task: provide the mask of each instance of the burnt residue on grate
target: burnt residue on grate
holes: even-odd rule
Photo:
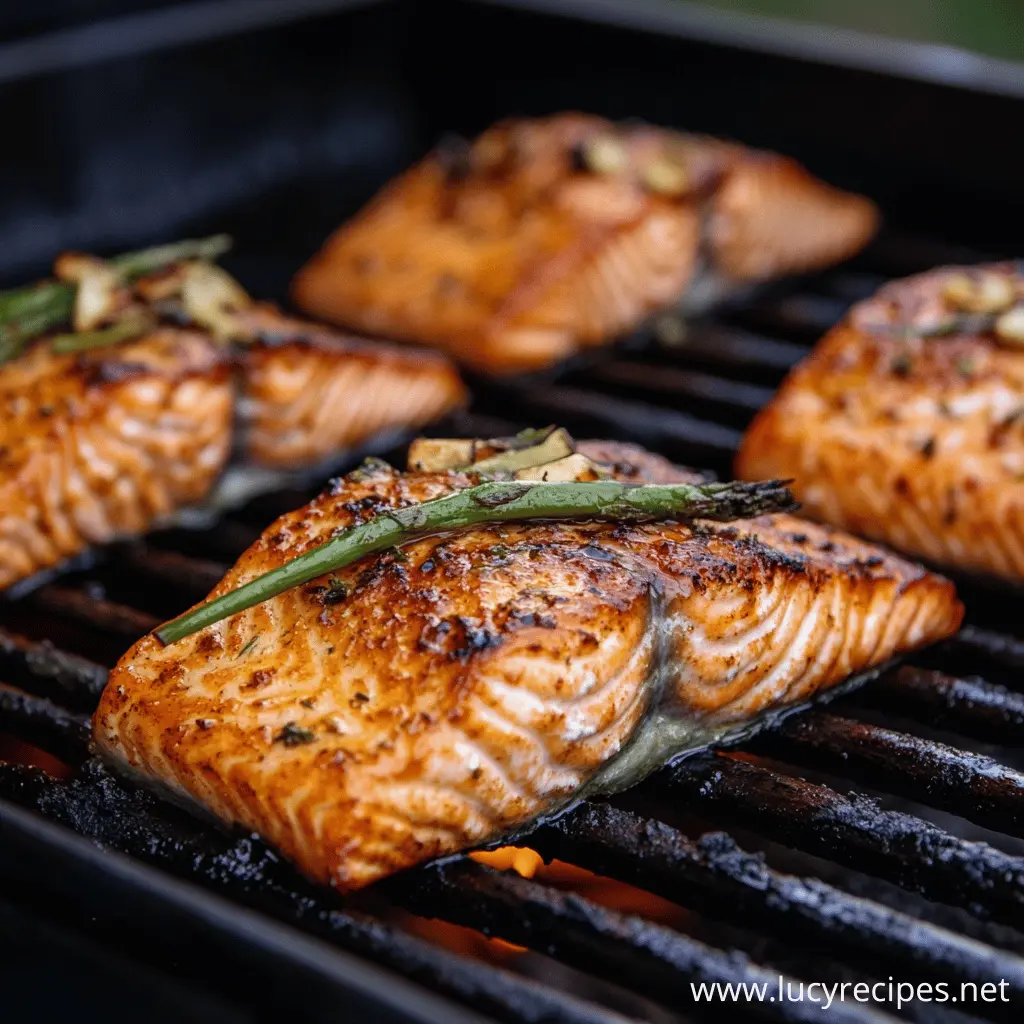
[[[739,951],[720,951],[671,929],[634,916],[607,909],[575,893],[567,893],[508,872],[497,872],[477,865],[462,863],[422,869],[413,880],[399,882],[400,897],[418,912],[484,930],[508,940],[544,950],[561,961],[595,973],[629,978],[631,985],[672,1005],[689,984],[764,985],[770,991],[780,984],[780,975],[755,964]],[[776,1001],[769,998],[749,1001],[744,1008],[747,1015],[766,1020],[862,1021],[873,1017],[859,1008],[836,1005],[827,1012],[816,1006]],[[794,984],[793,979],[782,978],[781,984]]]
[[[694,840],[666,824],[603,804],[587,804],[537,832],[529,841],[543,855],[567,859],[594,872],[639,886],[713,918],[725,919],[744,927],[760,927],[800,943],[810,953],[828,947],[865,969],[982,983],[1007,978],[1024,992],[1024,960],[874,902],[853,896],[815,878],[801,878],[770,869],[762,855],[745,851],[725,832],[708,832]]]
[[[199,820],[88,760],[88,720],[113,659],[168,611],[201,599],[265,521],[303,499],[291,491],[199,530],[176,529],[106,551],[93,564],[0,605],[0,732],[39,746],[75,770],[61,782],[29,767],[0,766],[0,795],[94,840],[382,964],[495,1020],[544,1024],[680,1019],[680,1015],[722,1017],[722,1003],[695,1005],[690,982],[756,983],[777,978],[775,950],[786,949],[784,970],[803,980],[822,962],[872,978],[1005,986],[1010,1001],[976,1001],[956,1014],[998,1020],[1019,1020],[1024,989],[1024,861],[1008,851],[1022,830],[1023,778],[1012,753],[1024,746],[1024,640],[1003,629],[1005,597],[969,590],[970,624],[957,639],[820,710],[793,717],[732,755],[699,755],[663,770],[625,801],[582,805],[524,840],[543,855],[655,893],[701,923],[691,931],[655,923],[559,887],[544,874],[528,880],[461,861],[412,871],[378,887],[371,910],[307,883],[260,841]],[[747,420],[845,302],[860,297],[880,280],[869,268],[834,273],[691,327],[670,346],[643,340],[577,364],[563,378],[482,386],[478,408],[437,428],[439,433],[493,436],[535,422],[558,420],[578,434],[644,441],[681,462],[725,472]],[[451,953],[377,915],[381,906],[461,925],[539,953],[540,977],[524,977],[514,954],[500,964]],[[808,1002],[735,1004],[729,1019],[875,1020],[895,1007],[848,1004],[829,1013]],[[561,966],[617,984],[628,1003],[566,989]],[[916,813],[886,809],[868,792],[911,800]],[[985,827],[992,843],[968,842],[956,823]],[[782,869],[759,848],[786,852],[798,867]],[[930,1022],[935,1008],[921,1004],[903,1013]],[[758,940],[738,948],[726,940],[741,933]],[[985,755],[963,748],[986,743]]]
[[[106,682],[107,672],[104,667],[80,656],[63,651],[47,639],[35,642],[0,628],[0,679],[17,686],[32,694],[50,696],[73,709],[88,710],[95,706]]]
[[[685,799],[690,806],[714,820],[737,824],[783,843],[885,878],[941,902],[965,906],[974,913],[1020,928],[1024,927],[1024,861],[980,842],[967,842],[919,818],[901,812],[882,810],[874,799],[855,793],[845,796],[829,788],[722,755],[691,758],[657,776],[653,782],[678,801]]]
[[[885,674],[871,686],[857,694],[857,700],[887,713],[927,720],[931,725],[991,743],[1019,747],[1024,731],[1024,694],[976,677],[960,678],[937,671],[902,666],[897,670]]]
[[[756,751],[796,765],[806,765],[954,813],[995,831],[1018,835],[1024,830],[1024,774],[982,755],[902,732],[818,711],[787,719],[778,729],[763,735],[751,747]]]

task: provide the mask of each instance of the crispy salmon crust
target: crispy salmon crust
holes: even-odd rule
[[[993,317],[954,310],[946,293],[956,296],[966,280],[1003,279],[1020,301],[1024,298],[1024,280],[1013,263],[972,269],[948,267],[887,285],[875,297],[859,304],[790,375],[770,404],[757,416],[746,435],[737,462],[737,474],[752,479],[767,475],[794,476],[794,489],[808,515],[932,561],[1019,582],[1024,574],[1024,339],[1000,339],[992,328]]]
[[[903,651],[949,635],[960,623],[962,609],[949,582],[866,544],[788,515],[728,525],[519,523],[424,539],[295,589],[165,648],[150,634],[126,653],[112,673],[94,720],[94,743],[102,755],[229,821],[260,832],[311,877],[344,890],[358,888],[406,867],[520,830],[589,793],[621,789],[688,745],[814,694]],[[402,474],[379,467],[350,474],[306,507],[279,518],[248,551],[212,593],[218,596],[380,510],[429,499],[470,484],[462,472]],[[579,449],[612,462],[623,480],[690,480],[693,475],[636,449],[606,444]]]
[[[467,151],[440,148],[389,186],[351,222],[342,226],[295,278],[292,292],[298,305],[316,316],[363,331],[442,348],[473,369],[497,374],[544,368],[587,346],[603,344],[638,326],[647,315],[681,301],[702,269],[706,292],[835,263],[861,248],[875,230],[878,212],[868,200],[830,187],[787,158],[703,137],[636,125],[625,127],[583,114],[564,114],[544,119],[503,121],[483,134]]]
[[[268,337],[280,336],[280,342],[259,342],[240,353],[230,353],[201,332],[168,326],[130,343],[59,356],[43,341],[0,368],[0,590],[97,545],[143,532],[183,507],[202,504],[232,457],[248,466],[287,470],[316,465],[395,427],[419,428],[463,403],[466,393],[453,366],[440,355],[355,339],[285,317],[271,307],[258,307],[250,316]]]

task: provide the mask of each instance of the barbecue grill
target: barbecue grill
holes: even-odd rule
[[[322,482],[260,498],[204,529],[176,528],[97,554],[91,564],[0,604],[0,742],[15,763],[0,765],[0,931],[8,977],[0,997],[17,1020],[21,992],[39,1020],[72,1011],[80,1018],[220,1021],[331,1020],[561,1024],[731,1019],[881,1021],[1019,1020],[1024,997],[1024,646],[1018,596],[966,579],[967,625],[958,637],[727,752],[694,755],[608,803],[587,803],[523,840],[545,858],[584,868],[524,877],[461,858],[415,870],[347,900],[308,884],[258,840],[201,821],[88,760],[88,720],[110,665],[136,637],[203,596],[265,523],[313,495]],[[1021,159],[1001,142],[1021,114],[1024,74],[998,61],[960,62],[958,83],[944,81],[927,48],[891,44],[875,51],[853,36],[773,33],[764,26],[659,3],[409,3],[223,0],[159,6],[117,20],[117,2],[92,5],[111,20],[24,38],[10,28],[0,46],[0,76],[26,146],[0,170],[0,276],[42,273],[54,249],[137,245],[188,231],[233,228],[240,244],[232,268],[254,292],[282,296],[290,273],[344,215],[445,130],[476,131],[498,116],[576,107],[716,132],[794,154],[819,174],[880,199],[890,227],[853,265],[754,295],[680,332],[655,328],[544,377],[476,385],[474,406],[435,432],[492,436],[555,420],[579,435],[636,440],[686,464],[726,473],[743,428],[785,373],[848,306],[889,278],[952,260],[1012,255],[1021,227]],[[1009,999],[908,1003],[694,1002],[690,982],[767,983],[772,993],[784,981],[909,982],[991,985]],[[55,134],[74,122],[77,149]],[[43,171],[60,155],[60,180]]]

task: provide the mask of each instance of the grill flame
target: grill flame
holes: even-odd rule
[[[469,854],[470,858],[479,863],[497,870],[513,870],[525,878],[533,878],[544,866],[543,858],[533,849],[508,846],[491,851],[475,851]]]

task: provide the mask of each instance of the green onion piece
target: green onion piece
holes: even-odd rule
[[[26,313],[19,321],[9,324],[0,323],[0,365],[18,357],[23,353],[26,343],[35,337],[66,321],[70,313],[70,308],[66,311],[56,306],[48,311]]]
[[[154,326],[154,319],[144,312],[127,316],[109,327],[88,331],[56,335],[52,340],[53,351],[59,354],[70,354],[96,348],[110,346],[142,336]]]
[[[539,428],[528,427],[518,432],[511,441],[510,449],[516,450],[537,445],[557,431],[565,428],[558,428],[555,424]]]
[[[221,234],[200,239],[187,239],[113,257],[110,262],[121,275],[128,278],[143,276],[175,263],[185,260],[195,260],[214,261],[230,249],[232,242],[231,236]]]
[[[466,471],[488,475],[503,472],[514,473],[520,470],[559,460],[573,453],[574,449],[572,439],[566,430],[559,428],[549,432],[540,442],[526,447],[510,449],[481,460],[465,467]]]
[[[794,500],[783,482],[629,485],[613,481],[577,483],[488,482],[428,502],[382,513],[364,524],[342,532],[329,541],[160,627],[154,634],[166,645],[327,573],[333,572],[359,559],[430,534],[491,522],[530,519],[555,519],[639,521],[711,519],[722,521],[749,517],[792,508]]]
[[[74,296],[74,286],[61,282],[50,281],[37,284],[24,288],[0,292],[0,323],[11,324],[20,321],[33,321],[40,317],[55,318],[57,324],[71,314]]]

